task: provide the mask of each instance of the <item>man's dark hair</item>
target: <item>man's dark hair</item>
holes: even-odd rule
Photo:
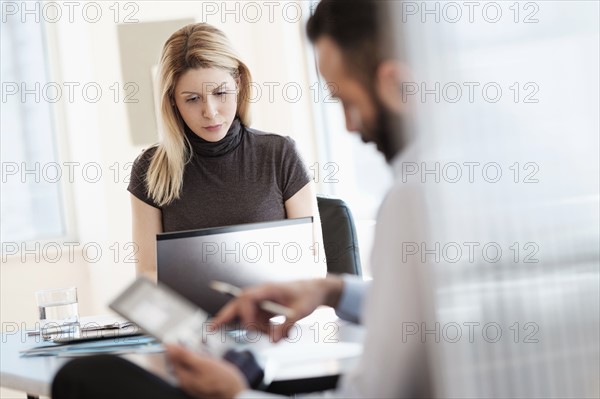
[[[376,0],[321,0],[307,24],[307,34],[312,43],[325,36],[331,38],[341,49],[349,71],[368,87],[372,85],[377,68],[383,60],[393,58],[398,58],[396,43],[394,39],[395,30],[392,25],[390,16],[393,12],[390,1]]]
[[[400,33],[400,25],[394,23],[394,16],[398,14],[400,2],[395,0],[322,0],[309,20],[307,26],[308,37],[313,44],[323,37],[328,37],[340,47],[344,61],[349,73],[360,82],[371,96],[378,110],[376,127],[369,141],[374,141],[389,162],[406,145],[408,138],[403,118],[386,109],[375,92],[375,81],[378,67],[386,60],[403,60],[402,40],[397,40]]]

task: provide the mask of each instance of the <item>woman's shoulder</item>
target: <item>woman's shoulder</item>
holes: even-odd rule
[[[158,144],[154,144],[154,145],[142,150],[142,152],[136,157],[131,166],[131,175],[136,176],[143,180],[150,166],[153,157],[158,147]]]
[[[142,150],[142,152],[137,156],[133,162],[133,167],[140,166],[148,166],[150,163],[155,153],[158,148],[158,144],[155,144],[151,146]]]
[[[262,131],[254,128],[246,128],[248,135],[248,140],[254,145],[261,149],[265,150],[286,152],[289,151],[296,151],[296,143],[291,137],[282,135],[280,134]]]

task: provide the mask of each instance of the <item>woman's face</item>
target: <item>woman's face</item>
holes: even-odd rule
[[[196,135],[210,142],[216,142],[222,139],[227,133],[229,128],[237,113],[237,82],[227,70],[215,68],[200,68],[188,70],[180,76],[174,90],[174,100],[180,114],[187,125]]]

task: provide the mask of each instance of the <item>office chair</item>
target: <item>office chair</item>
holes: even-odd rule
[[[352,214],[349,207],[343,200],[324,196],[318,194],[317,199],[321,222],[325,253],[327,260],[327,273],[340,274],[344,273],[358,275],[362,274],[359,252],[358,240]]]

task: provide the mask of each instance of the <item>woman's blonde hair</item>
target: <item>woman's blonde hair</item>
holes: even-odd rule
[[[163,128],[163,137],[156,147],[156,151],[151,160],[146,177],[148,194],[157,205],[163,206],[179,198],[182,187],[184,167],[191,157],[191,146],[184,132],[185,124],[175,104],[174,90],[180,76],[190,69],[203,68],[213,68],[226,69],[238,82],[237,115],[244,126],[249,126],[250,122],[249,104],[250,106],[251,75],[246,65],[238,58],[225,34],[213,26],[204,23],[189,24],[175,32],[165,43],[160,60],[159,69],[160,110]]]

